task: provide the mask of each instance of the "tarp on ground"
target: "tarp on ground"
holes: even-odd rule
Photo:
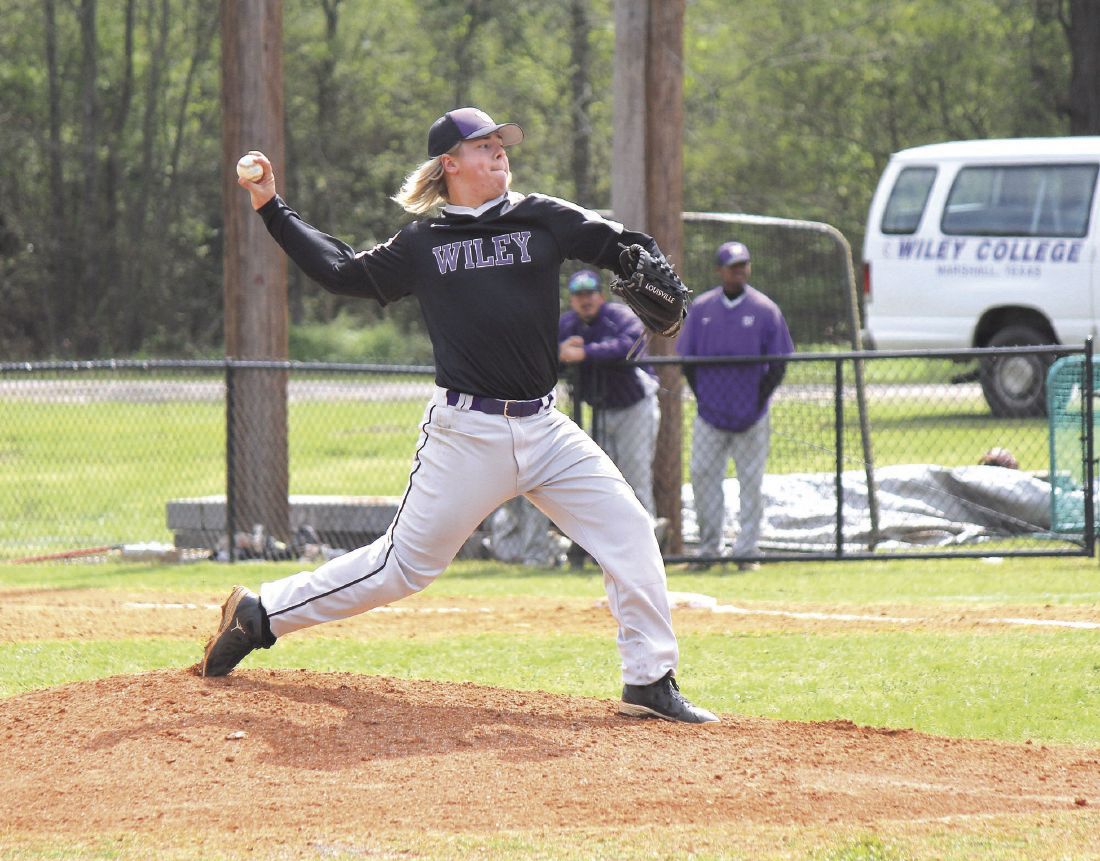
[[[876,468],[879,538],[876,547],[943,546],[974,543],[999,538],[1050,534],[1051,523],[1051,486],[1047,481],[1026,472],[994,466],[947,467],[927,464],[911,464]],[[835,473],[766,474],[763,486],[765,508],[760,549],[818,552],[837,547],[837,490]],[[866,549],[872,533],[865,471],[855,470],[842,473],[844,546],[847,551]],[[723,533],[730,544],[736,534],[740,507],[738,481],[733,478],[725,480],[726,516]],[[683,526],[685,543],[698,543],[698,533],[690,483],[683,487]]]

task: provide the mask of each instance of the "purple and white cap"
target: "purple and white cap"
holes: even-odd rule
[[[458,143],[462,141],[484,137],[497,131],[502,135],[504,147],[520,143],[524,137],[522,129],[514,123],[505,123],[497,124],[485,111],[472,107],[464,107],[447,112],[433,123],[428,134],[428,150],[429,158],[434,158],[447,152]]]
[[[732,266],[741,263],[749,262],[751,258],[747,247],[742,243],[734,241],[730,241],[722,244],[717,250],[716,255],[716,263],[720,266]]]

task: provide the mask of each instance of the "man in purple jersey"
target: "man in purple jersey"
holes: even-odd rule
[[[656,509],[653,493],[652,467],[660,419],[657,378],[646,368],[603,365],[599,363],[625,359],[644,332],[642,322],[625,304],[606,302],[602,292],[600,276],[592,270],[584,269],[574,274],[567,283],[571,308],[560,317],[558,329],[559,357],[564,364],[579,364],[578,387],[573,394],[595,409],[593,436],[619,468],[650,516],[656,521]]]
[[[685,366],[684,374],[696,398],[697,414],[693,427],[691,471],[695,510],[699,532],[698,560],[688,567],[703,571],[710,565],[706,560],[720,555],[725,508],[723,484],[729,459],[733,458],[740,490],[739,530],[731,555],[738,560],[739,571],[755,569],[763,510],[762,483],[770,444],[769,399],[784,376],[786,362],[775,360],[763,363]],[[726,242],[717,249],[716,264],[722,283],[693,301],[677,344],[679,356],[783,356],[795,351],[788,328],[778,305],[748,284],[752,269],[749,251],[741,242]]]
[[[648,368],[615,366],[602,363],[626,358],[644,333],[643,323],[626,304],[605,302],[599,274],[589,269],[581,269],[568,281],[570,308],[559,320],[559,357],[563,364],[578,365],[574,396],[593,407],[592,435],[620,470],[651,518],[659,544],[664,541],[668,519],[657,517],[653,488],[652,467],[660,421],[657,380]],[[573,568],[582,568],[588,554],[575,543],[567,554]]]
[[[636,243],[659,256],[654,239],[565,201],[542,195],[513,193],[507,147],[522,142],[524,133],[513,123],[498,123],[476,107],[449,110],[428,130],[427,159],[407,179],[393,200],[418,217],[385,242],[362,252],[306,223],[277,193],[271,162],[261,153],[252,153],[264,171],[258,182],[240,181],[273,239],[308,276],[330,291],[387,304],[411,296],[417,301],[433,346],[437,386],[424,411],[408,484],[392,524],[380,539],[311,570],[261,584],[258,594],[238,585],[224,603],[219,628],[207,644],[199,669],[204,676],[226,675],[254,649],[271,647],[278,638],[320,623],[352,616],[397,601],[431,585],[486,516],[513,497],[523,496],[553,520],[565,534],[589,550],[603,569],[610,610],[617,623],[623,685],[620,714],[694,723],[716,722],[717,717],[682,697],[677,682],[678,645],[672,629],[664,566],[648,515],[607,455],[568,417],[552,406],[558,371],[559,270],[565,259],[576,259],[621,273],[620,248]]]

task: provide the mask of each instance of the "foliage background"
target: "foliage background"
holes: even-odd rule
[[[218,0],[0,0],[0,354],[6,359],[219,355],[222,348],[222,256]],[[865,214],[879,172],[891,152],[904,147],[957,138],[1067,134],[1070,53],[1054,0],[841,0],[823,5],[796,0],[687,0],[685,31],[685,209],[763,214],[825,221],[840,227],[858,253]],[[514,156],[515,188],[555,194],[597,207],[609,206],[613,45],[612,0],[388,0],[284,0],[287,174],[280,179],[286,197],[307,219],[360,248],[388,238],[405,217],[388,197],[423,156],[426,129],[433,119],[456,104],[475,103],[523,126],[529,139]],[[334,321],[354,330],[382,319],[378,308],[328,295],[290,269],[291,315],[295,327]],[[386,309],[392,331],[372,342],[389,349],[408,335],[412,350],[423,351],[415,302]]]

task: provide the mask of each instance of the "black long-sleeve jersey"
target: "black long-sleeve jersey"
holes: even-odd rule
[[[306,275],[333,293],[374,299],[384,305],[410,295],[418,299],[434,351],[437,385],[466,393],[503,399],[537,399],[552,390],[558,379],[559,272],[563,260],[574,259],[618,272],[621,246],[637,243],[658,254],[654,239],[565,201],[543,195],[510,193],[478,215],[443,212],[441,216],[411,222],[388,241],[362,253],[307,224],[278,195],[258,210],[272,236]]]

